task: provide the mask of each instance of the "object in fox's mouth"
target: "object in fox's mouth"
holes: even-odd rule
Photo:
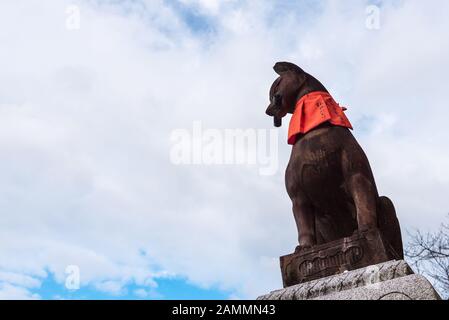
[[[280,127],[282,126],[282,118],[274,117],[274,126],[279,128]]]

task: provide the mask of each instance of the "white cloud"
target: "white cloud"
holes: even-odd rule
[[[2,284],[2,294],[34,297],[28,289],[33,281],[54,272],[57,282],[64,284],[66,265],[79,265],[82,285],[92,284],[101,290],[121,294],[127,283],[136,283],[145,288],[159,278],[178,274],[203,287],[217,286],[234,292],[231,297],[254,297],[281,285],[277,256],[290,252],[295,246],[296,233],[288,198],[284,190],[282,172],[273,177],[259,177],[257,168],[238,166],[225,167],[173,166],[169,161],[169,135],[176,128],[191,128],[194,119],[211,128],[269,128],[272,122],[264,114],[269,86],[275,77],[271,67],[275,61],[289,59],[299,64],[323,81],[341,103],[349,105],[349,116],[356,126],[355,133],[366,150],[373,166],[380,191],[394,199],[403,228],[434,227],[443,219],[449,207],[445,191],[449,186],[445,88],[447,83],[449,41],[445,35],[447,21],[442,15],[449,7],[446,1],[434,1],[435,6],[416,0],[381,8],[381,30],[365,29],[365,6],[359,2],[328,2],[317,9],[300,6],[276,6],[274,2],[246,1],[222,7],[216,2],[196,1],[214,16],[215,32],[212,38],[193,34],[179,16],[161,1],[125,1],[122,6],[105,2],[80,2],[81,29],[69,31],[65,27],[67,2],[54,0],[43,3],[24,1],[0,3],[0,166],[0,270],[7,274],[22,274],[24,278]],[[281,168],[288,162],[289,148],[282,139],[280,149]],[[424,17],[434,7],[440,8],[430,20]],[[364,118],[371,119],[371,127],[360,127]],[[286,136],[284,125],[280,137]]]
[[[29,291],[29,290],[19,286],[15,286],[7,283],[0,283],[0,300],[35,300],[40,299],[40,296]]]
[[[134,290],[133,293],[137,298],[144,299],[159,299],[164,298],[163,296],[153,289],[148,290],[141,288]]]
[[[0,271],[0,283],[7,283],[20,286],[22,287],[31,288],[39,287],[42,283],[37,279],[23,274],[10,272],[6,272]]]

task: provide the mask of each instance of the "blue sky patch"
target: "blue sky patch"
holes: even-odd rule
[[[214,23],[212,18],[200,13],[199,11],[180,2],[175,0],[166,0],[166,2],[178,15],[190,29],[193,33],[202,35],[203,34],[207,34],[214,33],[215,31]]]
[[[103,300],[129,300],[144,299],[157,300],[162,299],[175,300],[179,299],[198,300],[221,300],[228,299],[232,292],[221,291],[217,288],[201,288],[190,283],[185,278],[162,278],[157,280],[158,287],[154,288],[150,287],[147,288],[133,284],[125,285],[120,295],[101,291],[91,285],[82,286],[77,290],[70,290],[65,287],[64,283],[58,283],[51,273],[49,276],[43,280],[41,287],[33,291],[33,293],[39,294],[42,299],[50,300],[57,299],[71,299],[82,300],[86,299]]]

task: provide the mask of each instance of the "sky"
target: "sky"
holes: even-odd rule
[[[0,4],[0,298],[29,299],[250,299],[282,287],[278,257],[292,252],[296,245],[297,233],[283,179],[291,148],[286,142],[287,125],[276,131],[264,112],[268,104],[268,89],[276,77],[271,67],[278,61],[292,61],[321,80],[339,103],[348,107],[347,115],[355,128],[354,134],[368,155],[380,193],[389,196],[395,204],[405,242],[409,232],[435,230],[449,212],[448,82],[449,66],[449,2],[444,0],[364,1],[146,0],[1,0]],[[233,144],[230,136],[248,134],[248,143]]]

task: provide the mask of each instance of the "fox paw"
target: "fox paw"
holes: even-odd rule
[[[301,253],[301,252],[309,249],[313,246],[309,245],[298,245],[295,249],[295,254]]]

